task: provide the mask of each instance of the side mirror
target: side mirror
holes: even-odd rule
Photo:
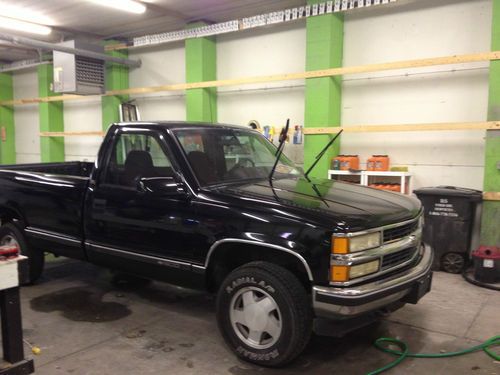
[[[148,178],[141,178],[138,182],[138,190],[142,192],[152,194],[158,196],[187,196],[183,183],[179,183],[174,177],[150,177]]]

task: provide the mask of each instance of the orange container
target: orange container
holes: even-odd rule
[[[357,155],[345,155],[344,158],[344,168],[340,168],[345,170],[354,169],[359,169],[359,156]]]
[[[332,159],[332,169],[346,170],[353,169],[359,169],[359,156],[357,155],[340,155]]]
[[[397,192],[401,192],[401,185],[399,184],[393,184],[392,187],[392,191]]]
[[[388,171],[389,169],[389,157],[386,155],[373,155],[372,157],[367,160],[367,170],[372,171]]]

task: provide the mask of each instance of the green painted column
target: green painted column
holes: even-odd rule
[[[204,37],[202,38],[192,38],[186,40],[185,45],[186,83],[216,80],[216,44],[215,37]],[[217,122],[217,88],[202,88],[200,89],[190,89],[186,91],[186,117],[187,121],[198,121],[214,123]],[[204,23],[189,24],[189,27],[198,27],[204,25]]]
[[[105,87],[107,91],[112,90],[120,90],[129,88],[129,69],[126,65],[111,63],[106,63],[106,68]],[[129,95],[117,95],[113,96],[102,96],[102,128],[105,132],[112,123],[120,121],[119,108],[120,104],[129,100]],[[128,58],[128,50],[124,49],[122,50],[112,51],[108,51],[107,54],[112,56],[124,58]],[[116,44],[116,41],[111,41],[106,44]]]
[[[342,66],[343,50],[343,16],[338,14],[325,14],[325,15],[306,18],[306,70],[308,71]],[[341,91],[342,79],[339,75],[335,77],[316,78],[306,79],[305,100],[305,115],[304,124],[305,128],[331,126],[340,126],[341,110]],[[306,135],[304,139],[304,169],[308,168],[313,162],[315,157],[327,143],[331,139],[331,135]],[[327,174],[330,164],[330,159],[338,154],[339,150],[340,138],[322,158],[311,174],[314,177],[327,178]],[[308,4],[318,3],[323,0],[309,0]]]
[[[5,141],[2,136],[0,140],[0,164],[16,164],[15,135],[14,110],[13,106],[0,106],[0,129],[5,136]],[[13,81],[11,73],[0,73],[0,100],[13,100]]]
[[[483,189],[487,192],[500,192],[500,170],[498,169],[500,165],[500,130],[488,130],[486,135],[485,144],[485,165]],[[500,201],[485,201],[483,207],[481,229],[481,244],[492,246],[500,246],[500,231],[499,227],[500,219]],[[500,61],[493,61],[490,63],[489,84],[489,93],[488,116],[488,121],[496,121],[500,120]],[[494,51],[500,50],[500,0],[493,0],[492,39],[491,50]]]
[[[41,132],[60,132],[64,131],[63,107],[63,102],[39,103],[39,128]],[[65,150],[64,137],[40,137],[41,155],[41,162],[63,162],[65,159]],[[51,89],[53,81],[53,64],[45,64],[37,66],[38,80],[38,85],[39,97],[47,97],[57,95]]]

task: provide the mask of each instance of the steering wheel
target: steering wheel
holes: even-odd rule
[[[237,163],[233,165],[231,169],[227,171],[226,175],[229,176],[235,177],[241,175],[243,172],[243,176],[245,173],[245,169],[249,167],[255,167],[255,165],[254,161],[248,158],[239,158],[239,159]]]
[[[234,165],[232,169],[236,168],[245,167],[255,167],[255,163],[252,159],[244,157],[240,158],[239,158],[237,163]]]

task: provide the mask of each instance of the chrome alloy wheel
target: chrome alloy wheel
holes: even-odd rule
[[[280,310],[274,298],[262,289],[254,287],[244,287],[236,292],[231,301],[230,306],[230,320],[233,328],[239,339],[249,346],[256,349],[266,349],[272,346],[279,340],[282,330],[282,319]]]

